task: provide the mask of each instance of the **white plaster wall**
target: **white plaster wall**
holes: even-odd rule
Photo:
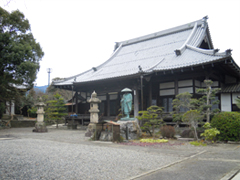
[[[217,81],[213,81],[212,87],[213,86],[214,87],[215,86],[219,86],[219,82]]]
[[[195,80],[195,86],[200,87],[201,86],[201,82],[197,80]]]
[[[193,93],[193,88],[191,87],[187,87],[189,88],[179,88],[178,90],[180,95],[181,92],[182,93],[186,92]]]
[[[81,96],[86,99],[86,92],[81,92]]]
[[[175,87],[174,86],[174,82],[167,82],[165,83],[160,83],[160,89],[171,88]]]
[[[188,80],[178,81],[178,85],[179,87],[188,86],[192,86],[193,84],[193,82],[191,78],[190,80]]]
[[[101,101],[105,101],[107,99],[106,96],[97,96],[97,99],[98,97]]]
[[[118,94],[110,94],[110,100],[114,100],[118,98]]]
[[[169,89],[167,90],[160,90],[160,96],[172,95],[176,94],[175,93],[174,89]]]
[[[231,110],[231,94],[230,93],[228,94],[221,94],[221,111],[226,111],[230,112]]]

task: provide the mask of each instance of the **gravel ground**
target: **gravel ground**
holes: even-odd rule
[[[32,133],[30,137],[26,138],[29,132],[23,133],[9,133],[4,137],[2,132],[2,140],[0,140],[0,179],[71,179],[125,179],[150,170],[157,167],[162,166],[181,159],[183,157],[174,156],[166,158],[163,154],[154,154],[142,151],[137,151],[133,149],[128,149],[105,146],[103,142],[100,146],[88,141],[87,144],[76,143],[75,136],[80,131],[73,131],[73,138],[72,142],[66,142],[69,137],[65,137],[62,142],[53,139],[57,137],[57,131],[41,134],[37,133]],[[63,130],[59,130],[58,132],[62,134],[69,133]],[[41,139],[45,137],[47,139]]]
[[[108,142],[101,142],[89,141],[89,138],[84,136],[85,131],[75,130],[63,130],[49,129],[49,133],[33,133],[31,128],[18,128],[12,129],[0,130],[0,179],[19,179],[30,180],[37,179],[96,179],[100,180],[115,179],[126,179],[175,162],[191,156],[203,151],[217,152],[220,148],[224,150],[232,149],[232,145],[227,145],[221,144],[213,146],[201,147],[195,147],[186,142],[180,143],[176,141],[177,145],[166,145],[154,147],[144,147],[125,145]],[[175,140],[170,143],[175,143]],[[235,145],[234,147],[239,147]]]

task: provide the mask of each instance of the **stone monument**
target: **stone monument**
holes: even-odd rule
[[[130,118],[130,114],[132,110],[132,90],[128,88],[126,88],[122,90],[123,96],[121,100],[121,105],[122,115],[123,117],[116,123],[120,124],[120,134],[123,138],[128,140],[135,139],[136,139],[141,136],[141,131],[140,127],[136,118]]]
[[[91,96],[90,100],[87,101],[90,103],[90,111],[89,109],[90,115],[90,122],[88,126],[87,131],[85,134],[86,138],[87,137],[95,138],[96,137],[96,133],[102,133],[98,131],[101,131],[102,126],[103,125],[98,123],[99,119],[98,112],[99,114],[98,104],[101,103],[101,100],[97,98],[97,93],[94,91]]]
[[[44,114],[45,114],[44,110],[44,106],[47,106],[42,102],[42,98],[40,96],[39,101],[35,106],[37,107],[37,121],[35,125],[35,129],[33,129],[33,132],[46,132],[48,131],[45,124],[44,119]]]

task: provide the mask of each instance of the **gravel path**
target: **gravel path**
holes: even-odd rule
[[[89,144],[74,143],[54,141],[54,137],[53,133],[38,134],[32,133],[32,137],[24,138],[23,137],[10,139],[4,139],[0,140],[0,179],[70,179],[121,179],[125,179],[150,170],[160,166],[162,166],[181,159],[181,157],[174,156],[166,158],[163,154],[154,154],[128,149],[109,147],[104,146],[104,142],[101,146],[99,146],[92,142],[88,142]],[[36,136],[43,138],[45,136],[52,140],[37,139]],[[60,130],[60,134],[65,132]],[[11,135],[5,136],[11,138]],[[18,135],[14,134],[14,138]],[[74,131],[74,134],[78,131]]]

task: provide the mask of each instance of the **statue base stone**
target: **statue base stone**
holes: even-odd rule
[[[120,121],[135,121],[137,119],[133,118],[128,118],[124,117],[126,118],[121,118]]]
[[[101,141],[112,141],[113,140],[112,133],[113,132],[108,132],[102,131],[99,139]]]
[[[89,137],[94,140],[98,140],[100,136],[102,128],[102,123],[91,123],[93,122],[89,123],[88,127],[85,134],[85,137]]]
[[[130,120],[131,121],[117,121],[118,124],[120,124],[120,137],[121,135],[123,139],[128,140],[132,140],[140,138],[142,134],[142,132],[139,125],[137,120],[135,119],[134,121]]]
[[[33,132],[42,132],[40,133],[44,132],[48,132],[48,128],[47,130],[45,122],[36,122],[35,127],[35,129],[33,129]]]

